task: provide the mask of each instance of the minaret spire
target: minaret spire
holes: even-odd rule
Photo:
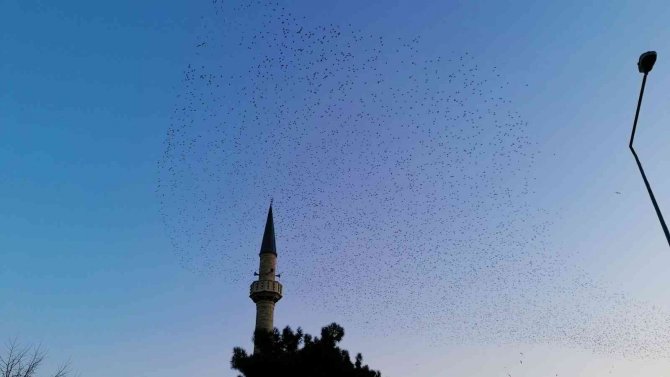
[[[250,289],[250,297],[256,305],[257,310],[255,330],[273,331],[273,321],[274,309],[276,302],[282,298],[282,284],[276,280],[276,269],[277,257],[272,208],[272,200],[268,212],[263,238],[259,255],[260,261],[258,274],[258,280],[252,282]],[[254,352],[258,351],[255,346]]]
[[[265,253],[269,253],[277,255],[276,250],[276,246],[274,230],[274,226],[272,210],[272,200],[271,200],[266,222],[260,253],[261,254]]]

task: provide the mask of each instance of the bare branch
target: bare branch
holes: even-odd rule
[[[0,377],[36,377],[37,370],[44,360],[46,356],[46,352],[42,349],[41,345],[37,346],[33,346],[21,347],[17,341],[14,339],[8,342],[4,354],[0,353]],[[56,370],[54,377],[65,377],[69,375],[69,361]]]
[[[69,362],[60,366],[59,368],[53,376],[54,377],[66,377],[69,373],[69,365],[70,363]]]

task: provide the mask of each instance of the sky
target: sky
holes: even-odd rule
[[[670,318],[667,266],[670,252],[627,145],[641,78],[635,65],[640,52],[656,49],[660,57],[648,80],[635,144],[663,209],[669,204],[667,107],[662,93],[670,84],[663,47],[670,38],[666,23],[670,10],[663,2],[471,2],[389,1],[291,2],[275,9],[266,2],[157,1],[100,3],[8,0],[0,5],[1,44],[0,75],[0,239],[0,338],[45,346],[50,355],[44,371],[67,359],[82,376],[142,375],[147,376],[235,376],[228,365],[234,345],[250,348],[255,309],[248,296],[270,196],[275,198],[275,226],[285,297],[277,304],[275,326],[301,326],[311,334],[334,320],[347,330],[343,345],[385,375],[476,376],[658,376],[670,370],[669,347],[653,329]],[[473,91],[495,91],[495,105],[515,119],[512,129],[526,143],[517,149],[489,147],[461,160],[457,152],[388,166],[374,156],[390,147],[389,161],[398,163],[406,151],[437,151],[431,140],[481,131],[482,139],[502,115],[489,113],[491,104],[456,90],[469,79],[487,81]],[[277,21],[289,14],[296,18],[287,40],[317,52],[301,33],[342,31],[341,39],[327,38],[328,51],[353,52],[355,58],[332,69],[332,80],[300,81],[317,64],[292,55],[290,68],[273,71],[288,47],[279,44],[251,45],[254,34],[280,31]],[[386,114],[418,96],[417,90],[433,90],[473,113],[486,115],[432,125],[425,110]],[[351,68],[361,76],[336,100],[377,97],[363,110],[350,104],[333,110],[325,107],[333,97],[309,89],[346,82]],[[501,184],[489,190],[467,191],[475,173],[490,173],[487,178]],[[475,167],[481,156],[512,151],[515,157],[499,158],[512,165]],[[360,58],[377,48],[392,67],[380,71]],[[499,206],[491,197],[500,186],[514,191],[514,200]],[[469,166],[448,179],[438,174],[449,160]],[[377,145],[368,146],[371,120],[384,126]],[[222,146],[223,155],[188,139],[199,135]],[[433,68],[425,84],[406,79],[425,68]],[[487,233],[489,219],[515,236]],[[639,330],[640,336],[622,340],[617,327]],[[420,99],[430,109],[450,107],[445,101]],[[417,174],[406,182],[387,178],[391,172]],[[371,161],[380,165],[370,182],[364,179]],[[437,192],[452,200],[447,207],[432,199]],[[322,135],[340,128],[350,132],[324,140]],[[385,83],[376,90],[366,83],[376,75]],[[454,144],[468,147],[481,140],[474,136]],[[254,67],[270,57],[265,77]],[[517,277],[521,283],[497,283],[493,278]],[[540,263],[542,274],[516,263]],[[403,123],[420,126],[421,132],[401,129]],[[214,75],[216,91],[202,75]],[[280,115],[300,114],[288,124]],[[477,65],[478,74],[457,69]],[[394,285],[392,290],[379,289],[380,281]],[[569,331],[567,337],[542,327]],[[365,115],[345,124],[351,113]],[[390,183],[402,186],[393,196]],[[296,140],[314,148],[296,147]]]

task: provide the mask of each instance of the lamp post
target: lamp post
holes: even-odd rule
[[[638,62],[638,69],[640,73],[643,73],[643,78],[635,116],[630,140],[629,147],[635,159],[654,207],[664,232],[669,245],[670,247],[670,233],[661,212],[638,156],[634,149],[633,144],[638,118],[647,78],[648,73],[652,70],[653,66],[657,59],[657,55],[655,51],[648,51],[641,55]]]

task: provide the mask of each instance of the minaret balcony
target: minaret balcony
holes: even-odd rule
[[[283,288],[281,283],[277,281],[273,280],[260,280],[252,282],[250,289],[250,298],[255,302],[262,300],[270,300],[276,302],[280,300],[282,296],[282,290]]]

